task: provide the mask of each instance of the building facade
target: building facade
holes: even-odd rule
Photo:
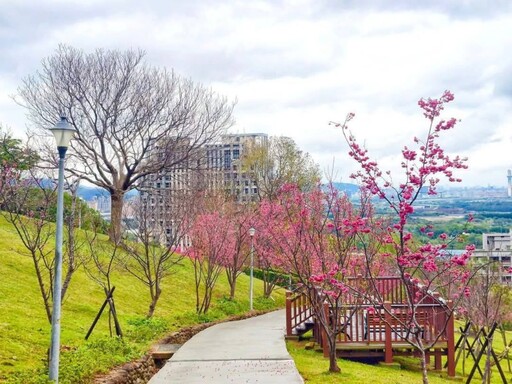
[[[482,262],[491,262],[496,263],[497,266],[496,270],[502,282],[508,284],[512,284],[512,229],[507,233],[484,233],[482,236],[482,249],[475,250],[472,257],[476,260],[480,260]]]
[[[256,183],[251,178],[250,170],[242,169],[241,160],[245,151],[254,145],[265,145],[268,141],[268,135],[261,133],[251,133],[249,134],[231,134],[222,136],[219,142],[207,145],[197,150],[183,161],[178,162],[157,174],[150,175],[144,179],[140,187],[141,203],[146,211],[139,213],[139,217],[148,214],[155,241],[166,244],[187,247],[190,241],[186,233],[187,220],[195,208],[193,204],[195,194],[205,194],[209,192],[224,193],[240,202],[254,201],[258,195]],[[187,150],[185,145],[182,150]]]
[[[224,135],[219,143],[206,146],[206,155],[205,174],[209,180],[209,189],[218,191],[222,190],[240,202],[246,202],[255,200],[258,196],[257,185],[252,177],[250,169],[243,169],[241,161],[245,152],[249,150],[252,146],[268,145],[268,135],[261,133],[251,133],[247,134],[236,134]]]

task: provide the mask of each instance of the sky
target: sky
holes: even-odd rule
[[[446,107],[444,117],[457,117],[461,122],[441,140],[448,153],[468,157],[469,169],[458,174],[463,180],[462,186],[506,186],[506,171],[512,166],[512,0],[276,0],[272,1],[244,0],[78,0],[0,0],[0,123],[21,138],[27,127],[26,111],[13,100],[23,79],[36,73],[43,58],[50,56],[61,42],[91,52],[98,48],[113,49],[144,49],[147,64],[174,69],[180,75],[201,83],[237,102],[232,133],[260,132],[290,137],[319,164],[322,172],[337,181],[350,182],[349,176],[358,166],[348,157],[343,135],[328,121],[342,121],[349,112],[356,113],[349,127],[385,171],[399,172],[401,148],[413,145],[413,137],[425,137],[428,125],[416,102],[422,97],[439,97],[446,89],[455,93],[455,101]]]

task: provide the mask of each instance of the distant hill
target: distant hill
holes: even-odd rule
[[[110,196],[110,193],[106,190],[102,188],[91,186],[84,186],[80,185],[78,189],[78,196],[84,200],[86,201],[90,201],[91,200],[95,197],[106,197]]]
[[[333,185],[337,190],[345,193],[349,196],[359,192],[360,188],[358,185],[350,183],[334,182]]]
[[[94,186],[86,186],[80,185],[78,191],[78,196],[84,200],[87,201],[93,200],[94,197],[109,197],[110,193],[106,190],[102,188]],[[132,190],[126,194],[126,197],[134,196],[138,194],[138,190]]]

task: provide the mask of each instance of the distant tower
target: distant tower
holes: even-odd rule
[[[508,185],[508,197],[512,197],[512,170],[509,169],[507,173]]]

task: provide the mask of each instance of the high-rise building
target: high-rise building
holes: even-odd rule
[[[241,161],[244,152],[254,145],[265,145],[268,141],[268,135],[261,133],[252,133],[248,134],[230,134],[222,136],[219,142],[207,145],[186,156],[175,155],[177,159],[184,158],[185,160],[177,162],[163,171],[146,177],[141,184],[140,189],[142,203],[151,215],[151,223],[156,241],[169,244],[179,241],[180,245],[185,247],[190,243],[183,227],[184,215],[190,214],[192,208],[185,205],[192,203],[194,194],[208,192],[223,192],[241,202],[248,202],[256,199],[258,195],[257,185],[251,178],[250,170],[243,169]],[[187,143],[184,141],[181,151],[188,151]]]
[[[87,202],[88,206],[93,209],[98,211],[103,219],[108,220],[110,220],[111,214],[111,203],[110,196],[109,196],[98,195],[93,197],[93,199]]]
[[[261,133],[251,133],[247,134],[231,134],[223,136],[219,143],[206,146],[206,173],[207,177],[210,181],[209,186],[209,190],[224,190],[227,194],[232,196],[237,200],[241,202],[251,201],[257,198],[258,194],[257,186],[255,182],[251,177],[251,173],[250,169],[243,169],[241,161],[245,150],[246,151],[253,146],[266,145],[268,142],[268,135]]]

